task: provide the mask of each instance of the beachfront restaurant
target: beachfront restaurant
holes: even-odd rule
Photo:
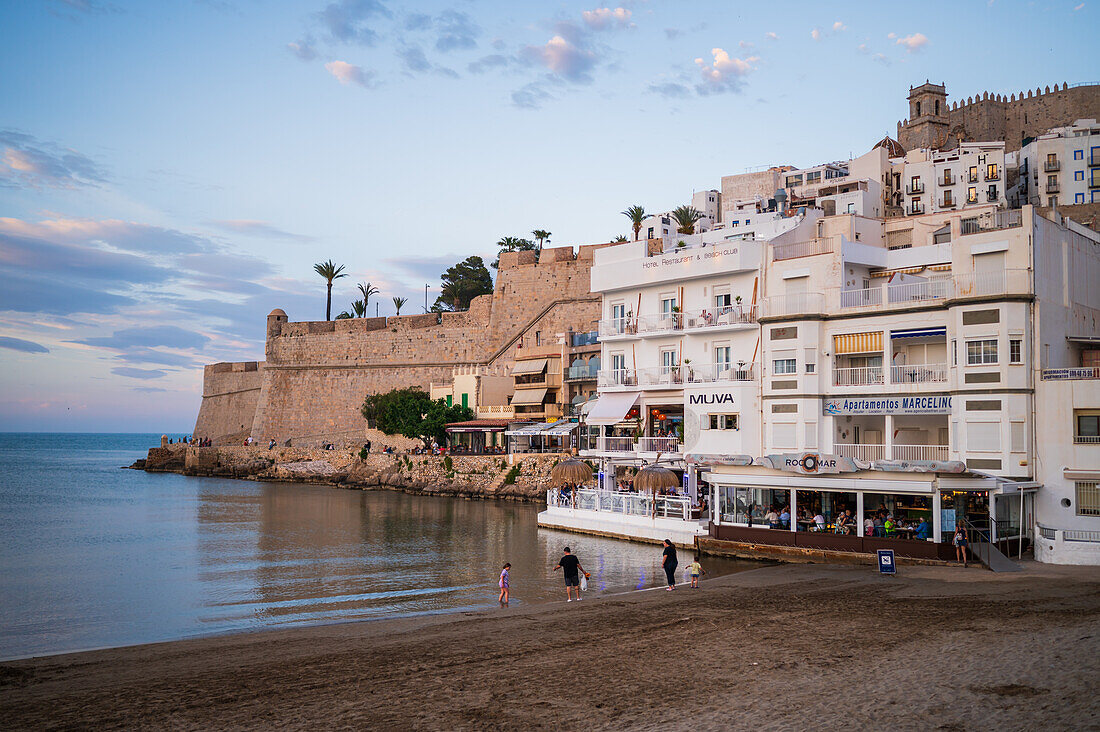
[[[505,419],[476,419],[462,422],[448,423],[445,427],[445,432],[447,436],[447,446],[453,453],[462,454],[481,454],[503,452],[505,447],[505,433],[512,421]]]
[[[580,426],[578,422],[565,420],[558,420],[553,422],[531,423],[513,423],[504,433],[507,440],[508,453],[569,452],[577,447],[577,433]]]
[[[858,468],[852,460],[839,456],[807,453],[758,457],[752,465],[701,468],[701,478],[711,493],[713,510],[709,536],[720,541],[874,554],[877,549],[892,549],[900,557],[952,560],[956,556],[951,541],[957,523],[976,531],[991,532],[997,542],[1023,537],[1011,537],[1012,526],[993,518],[995,501],[1007,506],[1025,506],[1023,492],[1013,489],[1012,482],[966,472],[962,463],[896,464],[891,461],[875,462],[870,470]]]

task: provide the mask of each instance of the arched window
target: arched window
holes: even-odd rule
[[[588,363],[590,369],[598,370],[600,366],[600,357],[597,355],[592,356]]]

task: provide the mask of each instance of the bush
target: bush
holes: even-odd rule
[[[505,485],[511,485],[515,483],[516,479],[520,473],[520,469],[519,465],[515,465],[508,472],[505,477],[504,482]]]
[[[453,461],[450,455],[444,457],[443,466],[446,471],[451,472],[453,468]]]
[[[369,454],[368,450],[364,446],[359,452],[359,458],[364,461],[368,459]]]

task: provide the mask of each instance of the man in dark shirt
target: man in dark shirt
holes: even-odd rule
[[[554,569],[562,568],[567,591],[567,602],[573,602],[572,592],[574,587],[576,590],[576,598],[579,602],[581,598],[580,589],[580,572],[584,571],[577,557],[572,555],[569,547],[565,547],[563,555]]]
[[[675,574],[678,563],[675,547],[669,538],[663,541],[664,546],[662,564],[668,584],[667,590],[671,591],[675,589]]]

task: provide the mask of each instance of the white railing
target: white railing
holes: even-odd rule
[[[504,417],[510,417],[514,415],[514,408],[510,405],[490,405],[486,406],[479,406],[477,412],[479,417],[487,416]]]
[[[596,441],[596,447],[597,451],[606,452],[616,452],[631,453],[635,452],[634,438],[629,436],[619,436],[617,437],[598,437]]]
[[[1100,444],[1100,436],[1074,435],[1074,444]]]
[[[1100,531],[1084,530],[1062,530],[1064,541],[1093,542],[1100,542]]]
[[[598,324],[598,338],[603,339],[619,336],[627,336],[635,334],[637,330],[636,318],[631,317],[613,318],[600,320]]]
[[[645,387],[677,387],[683,385],[683,366],[668,366],[666,367],[652,367],[636,369],[639,385]]]
[[[636,448],[637,452],[657,452],[669,454],[681,452],[681,446],[677,437],[639,437],[637,441]]]
[[[885,446],[880,444],[837,444],[833,447],[838,455],[849,458],[866,462],[885,459]]]
[[[972,297],[1008,294],[1030,294],[1029,271],[1021,269],[1000,270],[956,275],[955,280],[956,297]]]
[[[805,292],[765,298],[764,303],[764,314],[768,316],[784,316],[789,315],[822,313],[825,298],[821,292]]]
[[[888,302],[892,304],[903,303],[910,303],[916,301],[938,300],[947,299],[952,293],[952,280],[945,278],[918,282],[913,282],[888,286]]]
[[[826,238],[815,238],[803,241],[772,245],[773,261],[778,261],[827,253],[832,251],[831,241]]]
[[[877,306],[882,304],[882,287],[875,287],[866,289],[846,290],[841,292],[841,298],[840,303],[842,308]]]
[[[1041,376],[1041,380],[1065,380],[1088,379],[1096,379],[1100,378],[1100,367],[1082,367],[1078,368],[1062,368],[1042,369]]]
[[[547,489],[547,505],[580,510],[659,518],[669,518],[687,521],[691,520],[691,502],[688,496],[662,496],[650,494],[589,489],[581,489],[563,494],[557,489]]]
[[[754,369],[752,364],[736,364],[735,363],[722,363],[698,365],[686,364],[682,367],[689,383],[709,383],[727,381],[755,381]]]
[[[984,232],[1018,227],[1022,226],[1022,211],[1018,210],[996,211],[991,215],[986,215],[961,220],[961,235],[975,234]],[[974,203],[968,199],[968,203]]]
[[[880,366],[872,367],[855,367],[833,368],[835,386],[855,386],[880,385],[884,383],[884,369]]]
[[[638,376],[635,369],[614,369],[598,371],[597,382],[598,387],[633,386],[638,385]]]
[[[916,364],[891,366],[891,384],[946,382],[948,377],[948,364],[943,363],[939,364]]]
[[[949,457],[949,447],[945,445],[905,445],[893,444],[890,450],[890,459],[908,461],[946,461]]]
[[[685,324],[687,329],[700,328],[705,328],[755,323],[757,319],[757,305],[739,305],[735,304],[718,308],[714,310],[706,310],[697,316],[691,316]]]

